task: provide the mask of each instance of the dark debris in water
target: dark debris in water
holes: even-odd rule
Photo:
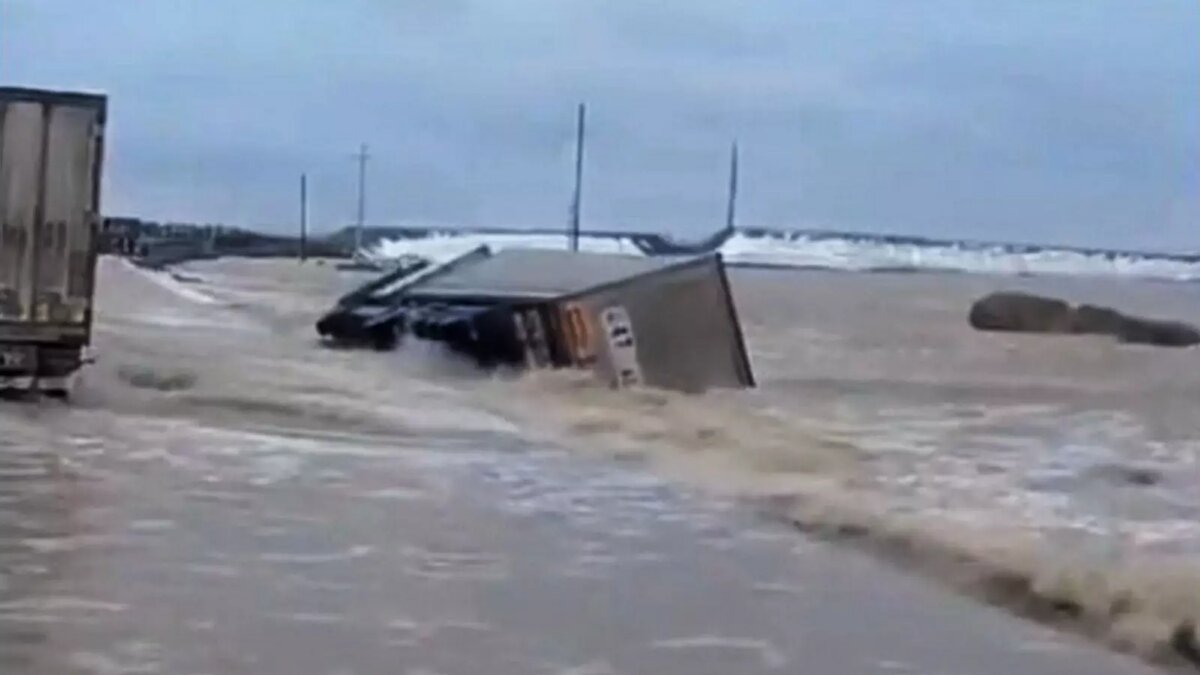
[[[1148,487],[1160,484],[1165,478],[1163,472],[1153,467],[1121,464],[1114,463],[1101,465],[1094,468],[1091,473],[1097,477],[1118,485],[1128,485],[1142,487]]]
[[[190,389],[196,384],[197,376],[189,371],[167,371],[137,366],[121,366],[118,370],[118,377],[132,387],[165,392],[181,391]]]

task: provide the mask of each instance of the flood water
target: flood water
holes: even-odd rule
[[[966,310],[974,299],[999,288],[1022,290],[1117,307],[1132,313],[1200,323],[1200,286],[1104,279],[1009,279],[953,275],[895,275],[882,279],[868,275],[814,275],[798,278],[779,274],[744,278],[740,298],[749,320],[756,362],[766,381],[761,396],[789,423],[836,436],[854,447],[853,457],[878,488],[915,511],[943,509],[952,517],[971,523],[1017,524],[1086,540],[1097,553],[1123,548],[1156,553],[1200,554],[1200,464],[1200,420],[1195,413],[1200,390],[1195,351],[1124,345],[1108,338],[982,334],[966,327]]]
[[[908,556],[908,573],[850,547],[816,541],[778,521],[857,526],[884,541],[941,549],[956,541],[974,562],[989,554],[1051,585],[1079,578],[1067,573],[1100,565],[1075,596],[1101,595],[1127,582],[1141,604],[1100,633],[1118,646],[1152,653],[1166,626],[1194,610],[1183,587],[1165,584],[1168,608],[1137,573],[1169,564],[1181,585],[1200,538],[1196,529],[1194,353],[1119,346],[1099,339],[981,336],[964,327],[969,300],[1002,282],[981,277],[740,272],[734,278],[761,389],[689,397],[659,392],[613,392],[568,373],[483,376],[418,345],[393,354],[322,350],[313,343],[312,320],[353,280],[311,263],[228,261],[190,265],[186,284],[105,260],[97,332],[98,358],[70,405],[6,405],[0,419],[0,673],[358,674],[607,673],[1135,673],[1144,667],[1070,636],[1018,620],[941,586],[919,568],[946,560]],[[1003,282],[1190,320],[1200,313],[1188,286],[1022,280]],[[1128,481],[1132,468],[1154,480]]]

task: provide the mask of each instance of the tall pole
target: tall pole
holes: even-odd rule
[[[586,111],[586,104],[580,103],[578,109],[574,196],[572,201],[570,236],[569,237],[571,251],[579,251],[580,226],[582,203],[582,189]]]
[[[737,198],[739,183],[739,149],[736,141],[732,144],[729,184],[729,189],[726,220],[726,230],[733,230],[736,225],[736,216]]]
[[[369,157],[368,146],[364,143],[356,157],[358,164],[358,192],[354,255],[357,259],[362,247],[362,238],[366,212],[366,168]]]
[[[301,262],[305,262],[307,255],[307,236],[308,214],[308,206],[307,175],[302,173],[300,180],[300,228],[299,251],[299,258]]]

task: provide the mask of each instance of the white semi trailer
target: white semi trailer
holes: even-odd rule
[[[31,391],[66,397],[73,377],[85,362],[91,338],[100,217],[100,193],[107,101],[102,95],[0,87],[0,391]]]

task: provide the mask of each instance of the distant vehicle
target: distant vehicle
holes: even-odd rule
[[[100,216],[100,192],[107,100],[103,95],[0,87],[0,391],[24,390],[66,397],[72,380],[85,361],[91,338]]]

